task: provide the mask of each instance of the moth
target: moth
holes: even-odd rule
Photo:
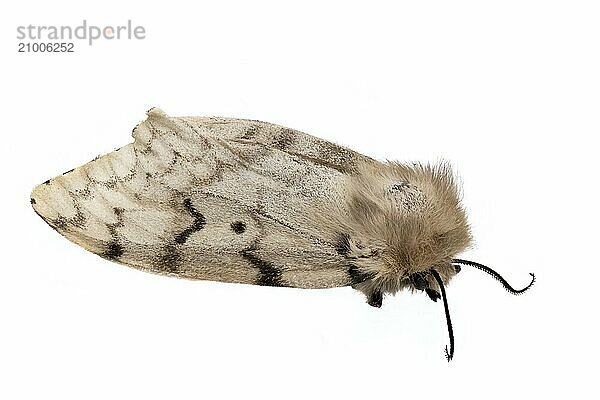
[[[149,272],[190,279],[300,288],[328,288],[350,286],[364,294],[370,306],[381,307],[384,296],[404,290],[423,292],[433,301],[443,298],[450,343],[445,349],[447,360],[453,359],[454,340],[445,287],[464,265],[478,268],[500,281],[510,293],[519,294],[530,288],[535,278],[523,289],[515,290],[497,273],[484,265],[455,257],[470,245],[471,235],[454,174],[446,162],[434,165],[381,162],[332,143],[298,131],[260,121],[211,117],[170,117],[158,108],[147,111],[147,119],[133,129],[134,142],[34,187],[30,200],[34,210],[47,224],[71,241],[107,259]]]

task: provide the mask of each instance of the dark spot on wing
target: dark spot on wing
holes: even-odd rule
[[[71,169],[67,171],[62,174],[63,175],[69,174],[70,172],[74,171],[74,167],[73,169]]]
[[[236,221],[231,224],[231,229],[237,234],[241,234],[245,232],[246,228],[246,226],[244,222],[240,221]]]
[[[35,206],[36,202],[34,198],[32,198],[31,197],[30,202],[33,206],[34,204]]]
[[[118,237],[117,228],[123,227],[124,226],[123,215],[124,210],[123,208],[115,207],[114,209],[113,207],[113,212],[117,218],[117,222],[115,223],[107,223],[106,226],[110,234],[114,239],[116,241]]]
[[[114,241],[108,245],[108,246],[106,250],[103,254],[104,257],[112,260],[116,260],[122,256],[124,252],[123,248],[118,242]]]
[[[61,216],[59,216],[59,217],[53,220],[52,223],[56,229],[63,229],[63,230],[67,228],[67,220],[65,217]]]
[[[372,278],[372,275],[370,274],[365,273],[359,270],[358,266],[354,264],[349,264],[347,272],[350,279],[351,285],[356,285],[365,281]]]
[[[181,264],[182,257],[176,246],[172,245],[167,245],[163,247],[163,248],[159,258],[156,262],[158,269],[169,272],[174,273],[178,271]]]
[[[295,132],[286,128],[284,128],[278,132],[274,138],[272,145],[276,148],[284,151],[290,147],[295,143],[296,137]]]
[[[244,134],[240,137],[241,139],[250,140],[254,138],[257,134],[259,131],[259,126],[255,125],[251,125],[245,130]]]
[[[343,255],[341,256],[346,256],[349,254],[350,250],[350,236],[346,233],[342,233],[338,235],[338,236],[335,243],[335,248],[338,254]]]
[[[47,185],[50,184],[50,179],[46,180],[48,181],[46,181],[42,183]]]
[[[281,279],[281,270],[268,261],[262,259],[254,253],[257,247],[253,246],[248,249],[241,251],[242,257],[255,267],[259,269],[259,276],[256,282],[257,285],[266,286],[286,286]]]
[[[204,227],[206,222],[203,214],[198,211],[193,207],[191,199],[186,198],[183,204],[186,209],[194,219],[191,226],[187,228],[180,233],[175,236],[175,242],[179,244],[184,244],[190,236],[192,234],[200,230]]]
[[[82,211],[78,208],[77,207],[77,212],[75,216],[70,219],[70,222],[76,227],[80,228],[84,227],[84,226],[86,222],[86,218]]]

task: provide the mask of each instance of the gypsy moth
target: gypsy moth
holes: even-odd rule
[[[447,164],[434,165],[383,163],[340,146],[294,130],[263,122],[225,118],[169,117],[156,107],[147,112],[147,119],[133,129],[134,142],[37,186],[30,195],[33,208],[48,224],[71,241],[105,258],[143,270],[182,278],[301,288],[326,288],[350,286],[364,293],[370,306],[381,307],[384,296],[405,289],[423,291],[434,301],[443,298],[451,343],[447,358],[453,357],[453,337],[444,287],[459,270],[458,264],[471,265],[490,273],[516,295],[529,287],[516,292],[500,275],[480,264],[454,258],[470,244],[471,236],[452,171]]]

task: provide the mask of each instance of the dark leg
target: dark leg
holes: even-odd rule
[[[427,294],[430,298],[432,300],[435,302],[441,297],[440,294],[440,293],[433,289],[429,288],[425,289],[425,290]]]
[[[368,296],[367,303],[371,306],[379,308],[382,306],[383,295],[382,295],[381,291],[377,290],[375,290]]]

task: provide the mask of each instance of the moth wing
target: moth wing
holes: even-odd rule
[[[357,174],[362,163],[376,163],[375,160],[347,148],[300,131],[261,121],[215,117],[188,117],[178,119],[190,127],[197,127],[208,130],[211,134],[231,144],[235,143],[242,144],[246,143],[265,147],[286,153],[297,160],[301,160],[327,168],[336,170],[344,174]]]
[[[359,282],[353,268],[336,249],[334,238],[321,236],[319,227],[315,227],[309,214],[340,198],[344,180],[360,160],[359,154],[348,151],[334,152],[315,138],[269,124],[241,120],[184,118],[169,118],[159,109],[148,112],[148,119],[134,129],[134,142],[36,187],[32,194],[32,203],[35,210],[48,224],[70,240],[98,255],[139,269],[186,278],[266,285],[320,288],[350,285]]]

